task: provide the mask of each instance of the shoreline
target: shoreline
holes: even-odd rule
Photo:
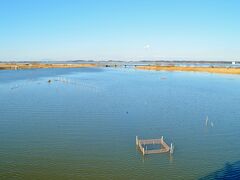
[[[92,67],[96,67],[97,65],[98,64],[85,63],[87,64],[81,63],[83,64],[53,64],[37,63],[3,63],[1,64],[0,62],[0,70],[10,70],[27,69],[31,69],[48,68],[75,68]]]
[[[239,74],[240,76],[240,68],[236,68],[230,67],[232,68],[226,67],[201,67],[177,66],[163,66],[155,65],[152,65],[148,66],[137,66],[135,67],[136,69],[145,70],[165,71],[176,71],[193,72],[205,72],[209,73],[226,74]]]

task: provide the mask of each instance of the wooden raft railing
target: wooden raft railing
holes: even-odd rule
[[[163,141],[163,136],[159,139],[151,139],[139,140],[137,136],[136,137],[136,144],[142,153],[143,155],[148,154],[154,154],[170,152],[171,155],[173,152],[173,147],[172,142],[170,148],[167,143]],[[163,147],[159,149],[148,150],[144,148],[145,145],[149,145],[150,144],[158,144]]]

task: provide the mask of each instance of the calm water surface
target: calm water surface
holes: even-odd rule
[[[202,179],[211,179],[218,177],[223,177],[232,179],[239,178],[240,160],[240,76],[210,74],[206,73],[141,71],[132,69],[84,69],[45,69],[12,71],[6,70],[0,70],[0,179]],[[135,135],[144,138],[158,138],[163,135],[167,143],[173,142],[175,146],[175,151],[173,155],[165,154],[148,155],[143,157],[135,147]],[[209,125],[205,126],[206,115],[209,117]]]

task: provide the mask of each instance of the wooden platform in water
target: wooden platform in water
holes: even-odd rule
[[[172,155],[173,151],[173,147],[172,142],[170,148],[167,143],[164,142],[163,137],[163,136],[159,139],[148,139],[142,140],[138,139],[137,135],[136,137],[136,144],[142,153],[143,155],[148,154],[152,154],[165,153],[170,152]],[[157,144],[155,145],[159,144],[161,148],[157,149],[148,150],[146,146],[146,148],[143,148],[147,145],[154,145]]]

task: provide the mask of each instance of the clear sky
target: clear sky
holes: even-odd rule
[[[145,59],[154,60],[182,59],[191,60],[240,60],[240,0],[61,0],[0,0],[0,60],[73,60],[79,59],[108,60],[112,59],[117,60],[141,60]]]

